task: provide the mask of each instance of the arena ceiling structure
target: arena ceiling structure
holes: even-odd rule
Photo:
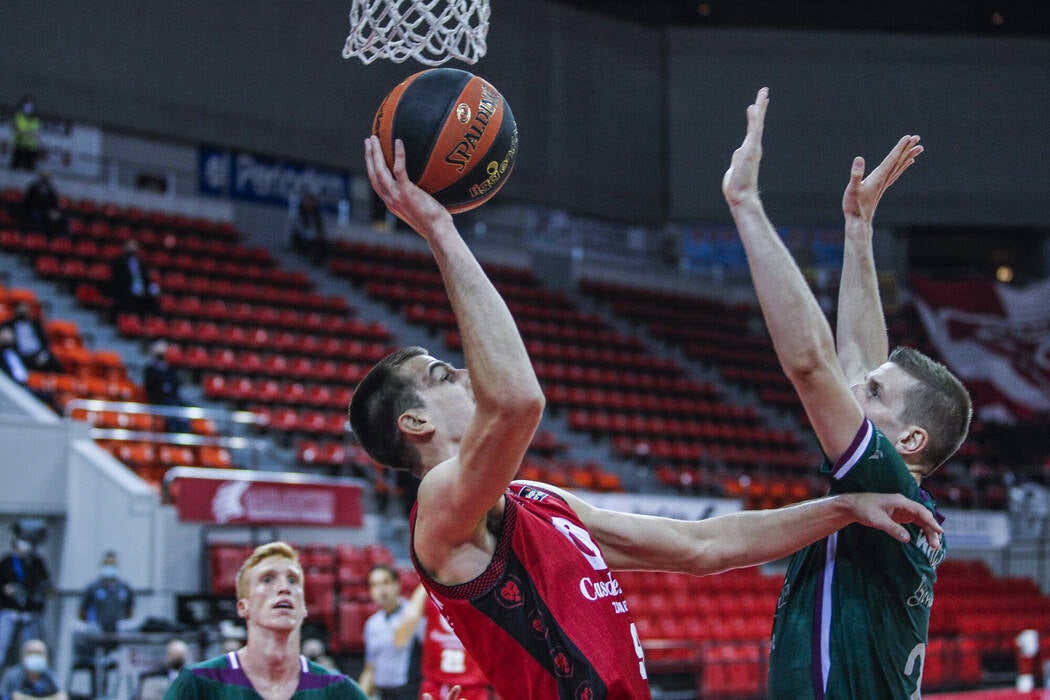
[[[851,0],[804,0],[800,2],[784,2],[780,0],[600,0],[556,0],[563,4],[648,26],[764,28],[874,32],[1050,37],[1050,2],[1042,0],[884,0],[878,2]]]

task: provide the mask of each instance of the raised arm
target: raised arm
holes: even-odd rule
[[[852,523],[858,523],[881,530],[901,542],[908,542],[909,534],[903,523],[920,526],[931,545],[938,547],[942,530],[932,513],[922,505],[899,494],[844,494],[804,502],[776,509],[737,512],[698,521],[687,521],[617,512],[596,508],[567,492],[556,490],[576,512],[598,543],[610,568],[621,570],[662,570],[698,575],[705,575],[780,559]]]
[[[850,181],[845,190],[842,205],[845,222],[845,240],[843,262],[839,292],[836,337],[839,360],[848,381],[854,383],[862,381],[867,372],[886,361],[889,350],[885,321],[879,291],[873,252],[873,216],[883,194],[924,150],[919,143],[919,136],[903,136],[876,169],[864,177],[865,161],[860,155],[853,160]]]
[[[469,377],[449,371],[447,376],[454,381],[469,382],[473,411],[458,443],[458,455],[432,468],[420,484],[415,546],[423,564],[443,581],[457,578],[461,572],[441,571],[459,547],[486,547],[486,516],[499,501],[516,472],[542,416],[544,397],[523,343],[508,308],[457,231],[449,211],[409,180],[405,169],[403,144],[396,142],[393,172],[387,168],[377,137],[366,140],[366,163],[371,184],[392,212],[408,224],[427,241],[437,263],[461,335]],[[457,416],[445,416],[452,423]]]
[[[399,647],[403,646],[412,639],[425,613],[427,594],[424,586],[420,583],[414,591],[406,606],[406,610],[401,622],[394,632],[394,644]]]
[[[723,191],[745,249],[754,285],[768,330],[781,365],[799,395],[825,453],[834,462],[846,451],[863,420],[863,413],[851,393],[837,358],[830,327],[803,275],[766,215],[758,191],[758,175],[762,152],[762,137],[769,90],[763,87],[747,110],[748,129],[743,143],[733,154],[731,164],[723,179]]]

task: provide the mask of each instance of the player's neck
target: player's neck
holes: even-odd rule
[[[294,677],[298,677],[300,668],[298,631],[286,633],[262,628],[255,628],[250,631],[247,644],[237,653],[246,672],[253,681],[257,678],[262,679],[269,683],[279,682]]]

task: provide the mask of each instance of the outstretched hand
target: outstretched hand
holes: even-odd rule
[[[844,193],[842,206],[844,216],[860,218],[868,222],[872,220],[877,206],[883,194],[915,160],[925,150],[919,143],[920,137],[915,135],[903,136],[877,167],[864,177],[865,162],[863,157],[856,156],[852,164],[850,180]]]
[[[423,237],[427,238],[437,223],[445,219],[451,220],[451,214],[433,197],[413,183],[408,177],[405,165],[405,150],[401,139],[395,140],[393,172],[388,168],[378,137],[371,135],[365,142],[365,163],[370,183],[390,211],[404,221]]]
[[[759,89],[754,103],[747,108],[747,130],[745,138],[740,147],[734,151],[729,169],[725,173],[722,185],[723,193],[728,204],[732,206],[751,196],[758,197],[758,179],[759,167],[762,155],[762,137],[769,90],[766,86]]]
[[[900,541],[905,542],[910,541],[910,536],[903,524],[913,524],[919,526],[923,531],[927,540],[933,548],[940,549],[940,536],[943,530],[930,510],[923,505],[900,494],[860,493],[848,495],[851,508],[858,523],[881,530]]]
[[[459,700],[460,694],[460,686],[454,684],[447,692],[444,697],[436,700]],[[422,693],[422,700],[435,700],[430,693]]]

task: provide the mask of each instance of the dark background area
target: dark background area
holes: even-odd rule
[[[644,2],[633,0],[556,0],[563,4],[650,26],[697,26],[893,32],[913,32],[946,35],[958,34],[1030,36],[1050,36],[1050,3],[1040,0],[887,0],[879,2],[820,0],[804,2],[784,2],[776,0],[651,0]]]

